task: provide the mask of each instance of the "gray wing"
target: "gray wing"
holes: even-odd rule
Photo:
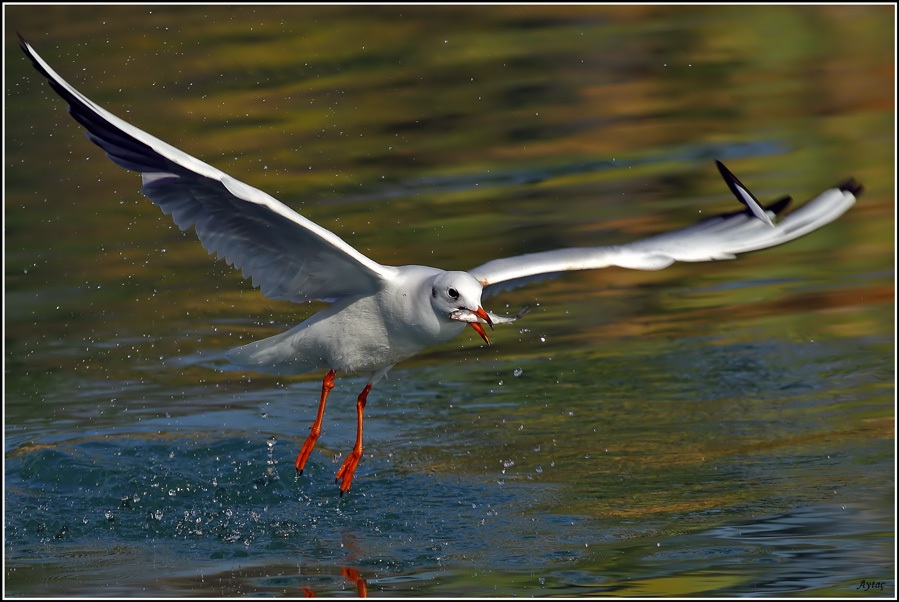
[[[333,300],[347,295],[375,292],[397,272],[395,268],[378,264],[357,251],[334,234],[302,216],[267,194],[236,179],[129,124],[95,104],[60,77],[20,35],[21,47],[37,69],[47,78],[52,88],[68,103],[71,115],[86,128],[88,137],[105,151],[111,160],[122,167],[142,173],[143,192],[184,231],[193,226],[202,245],[242,271],[267,297],[298,302],[311,299]]]
[[[779,245],[809,233],[836,219],[851,207],[862,190],[862,186],[852,179],[825,191],[776,223],[772,220],[783,212],[790,200],[788,196],[763,208],[749,190],[721,163],[717,162],[721,174],[739,201],[747,206],[746,210],[714,216],[688,227],[624,245],[564,249],[528,254],[491,261],[469,271],[485,288],[485,295],[489,295],[563,272],[617,266],[630,269],[657,270],[667,267],[676,261],[691,262],[731,259],[738,254]]]

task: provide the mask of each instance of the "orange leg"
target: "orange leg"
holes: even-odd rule
[[[310,428],[310,433],[304,443],[298,455],[295,464],[295,468],[301,476],[306,462],[307,461],[321,432],[321,427],[327,398],[329,393],[334,386],[334,382],[335,370],[330,370],[323,378],[322,391],[317,416]]]
[[[355,445],[352,451],[336,474],[336,481],[341,481],[340,490],[340,496],[349,490],[354,474],[362,455],[363,410],[365,408],[367,396],[373,386],[369,383],[360,394],[357,400],[357,433]]]

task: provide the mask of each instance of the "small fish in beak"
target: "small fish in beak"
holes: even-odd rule
[[[493,331],[493,322],[490,316],[480,305],[476,310],[471,310],[464,308],[460,308],[450,313],[449,317],[454,320],[465,322],[469,323],[472,328],[479,334],[488,345],[491,343],[481,323],[481,319],[490,326]]]

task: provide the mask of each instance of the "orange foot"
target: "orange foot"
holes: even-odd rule
[[[355,471],[362,456],[362,451],[354,449],[345,460],[341,467],[337,472],[335,482],[340,482],[340,495],[342,496],[345,492],[349,490],[354,476]]]
[[[314,429],[310,434],[305,441],[295,461],[295,469],[301,476],[303,473],[305,464],[309,457],[320,434],[320,429]]]

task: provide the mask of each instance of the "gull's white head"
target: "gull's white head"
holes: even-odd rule
[[[467,272],[449,271],[438,275],[433,279],[430,294],[430,302],[436,313],[454,320],[467,323],[489,344],[489,340],[483,327],[481,321],[493,328],[492,320],[481,305],[482,284]]]

